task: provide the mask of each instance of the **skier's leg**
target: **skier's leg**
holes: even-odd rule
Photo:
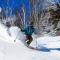
[[[27,43],[28,45],[29,46],[33,39],[32,36],[29,36],[27,37],[28,39]]]

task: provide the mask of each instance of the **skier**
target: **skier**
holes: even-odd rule
[[[31,24],[25,28],[20,30],[25,33],[26,37],[26,41],[28,45],[29,46],[33,39],[32,36],[32,34],[34,31],[35,30],[33,26],[33,22],[31,22]]]

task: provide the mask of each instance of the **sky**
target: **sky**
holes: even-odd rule
[[[24,6],[26,10],[26,14],[29,14],[30,8],[29,0],[0,0],[0,7],[5,8],[11,8],[13,10],[17,10],[21,8],[23,6]]]
[[[14,9],[16,9],[14,10],[19,9],[23,4],[25,8],[26,8],[27,12],[31,10],[31,7],[29,6],[31,6],[29,2],[29,0],[0,0],[0,7],[4,8],[9,7],[13,10]],[[52,2],[59,3],[60,1],[60,0],[48,0]]]
[[[22,6],[24,4],[25,7],[28,8],[29,8],[29,0],[0,0],[0,6],[3,7],[9,7],[13,9],[14,8],[18,8]]]
[[[31,9],[31,4],[30,6],[29,0],[0,0],[0,7],[5,8],[9,7],[13,10],[19,9],[23,4],[25,8],[27,12],[28,13],[29,13]],[[57,3],[60,2],[60,0],[50,0],[48,1],[55,2],[56,3],[57,1]]]

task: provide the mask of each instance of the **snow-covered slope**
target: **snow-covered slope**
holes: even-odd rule
[[[7,28],[0,24],[0,60],[60,60],[60,51],[54,50],[49,51],[51,52],[46,52],[34,50],[27,48],[20,40],[16,39],[16,42],[14,42],[14,38],[9,36],[9,34],[7,32]]]
[[[44,36],[46,37],[41,37],[37,38],[37,46],[38,48],[42,46],[48,48],[60,48],[60,36],[54,36],[56,37],[48,36]]]
[[[22,42],[14,44],[5,42],[1,40],[0,41],[0,60],[46,60],[44,59],[49,60],[58,60],[56,59],[60,60],[60,52],[55,50],[55,51],[52,50],[51,52],[47,52],[37,51],[29,49],[22,44],[20,43]],[[56,56],[56,54],[57,54],[57,55]]]

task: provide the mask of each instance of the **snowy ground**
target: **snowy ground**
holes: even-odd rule
[[[14,39],[14,37],[10,37],[7,32],[7,28],[0,24],[0,60],[60,60],[60,51],[58,50],[53,50],[46,52],[48,51],[39,51],[30,49],[25,46],[20,40],[16,39],[16,36]],[[52,37],[48,38],[47,36],[48,39],[50,39],[50,38],[55,40],[55,42],[57,42],[57,38],[59,40],[58,37],[54,38]],[[45,39],[46,41],[46,37],[43,38],[40,38],[43,40]],[[42,42],[45,44],[47,41],[46,42],[44,41],[45,42],[42,41],[41,40],[41,44]],[[37,41],[39,40],[40,42],[40,39],[39,37]],[[16,42],[14,42],[14,40],[15,38],[16,40]],[[21,34],[21,36],[22,36],[22,35]],[[49,40],[49,41],[50,41],[51,40]],[[60,45],[60,44],[59,43],[59,45]],[[59,41],[59,42],[60,42],[60,41]]]
[[[39,46],[43,46],[47,48],[55,49],[56,47],[56,49],[59,48],[60,48],[60,36],[53,37],[51,36],[46,36],[44,37],[39,37],[37,40],[37,48]]]

